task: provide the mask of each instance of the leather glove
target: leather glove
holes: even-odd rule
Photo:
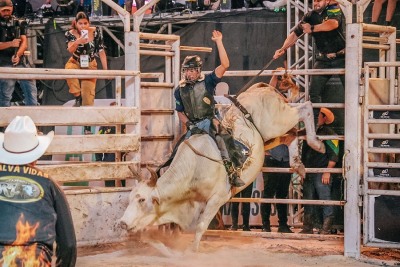
[[[187,121],[185,125],[186,125],[187,130],[192,130],[195,126],[191,121]]]

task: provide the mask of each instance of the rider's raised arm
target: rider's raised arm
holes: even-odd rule
[[[222,78],[227,69],[229,68],[230,64],[229,59],[222,40],[223,36],[221,32],[214,30],[212,34],[212,40],[216,43],[218,51],[220,61],[220,65],[215,69],[215,73],[218,78]]]

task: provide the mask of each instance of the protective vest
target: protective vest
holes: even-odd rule
[[[214,117],[215,102],[213,95],[208,92],[205,87],[205,80],[196,82],[195,84],[186,84],[182,87],[180,87],[180,93],[184,107],[184,111],[186,115],[190,121],[196,121],[201,120],[206,118],[210,118]]]

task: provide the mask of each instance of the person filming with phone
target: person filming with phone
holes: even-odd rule
[[[72,55],[64,67],[67,69],[86,69],[97,70],[97,63],[95,57],[97,54],[100,59],[103,70],[107,70],[107,61],[102,33],[99,28],[90,26],[89,17],[83,12],[78,12],[72,23],[71,29],[65,33],[68,52]],[[69,88],[69,92],[75,97],[75,107],[84,106],[92,106],[94,103],[96,82],[95,78],[82,79],[72,78],[66,79]]]
[[[16,67],[21,68],[26,67],[24,63],[24,53],[27,49],[27,37],[26,35],[27,25],[26,21],[22,19],[18,19],[12,15],[13,11],[13,4],[11,0],[0,0],[0,67]],[[37,106],[37,91],[36,82],[33,80],[18,80],[18,82],[22,90],[24,97],[24,104],[30,106]],[[13,94],[17,80],[14,79],[0,79],[0,107],[7,107],[11,105],[12,94]]]

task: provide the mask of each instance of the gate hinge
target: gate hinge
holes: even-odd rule
[[[359,185],[359,195],[362,196],[364,195],[364,189],[363,185]]]
[[[365,85],[364,80],[365,82],[364,75],[362,74],[359,79],[359,104],[362,104],[363,103],[363,99],[365,95]]]
[[[361,207],[363,206],[363,199],[364,193],[364,189],[363,185],[359,185],[359,193],[358,202],[358,206]]]

